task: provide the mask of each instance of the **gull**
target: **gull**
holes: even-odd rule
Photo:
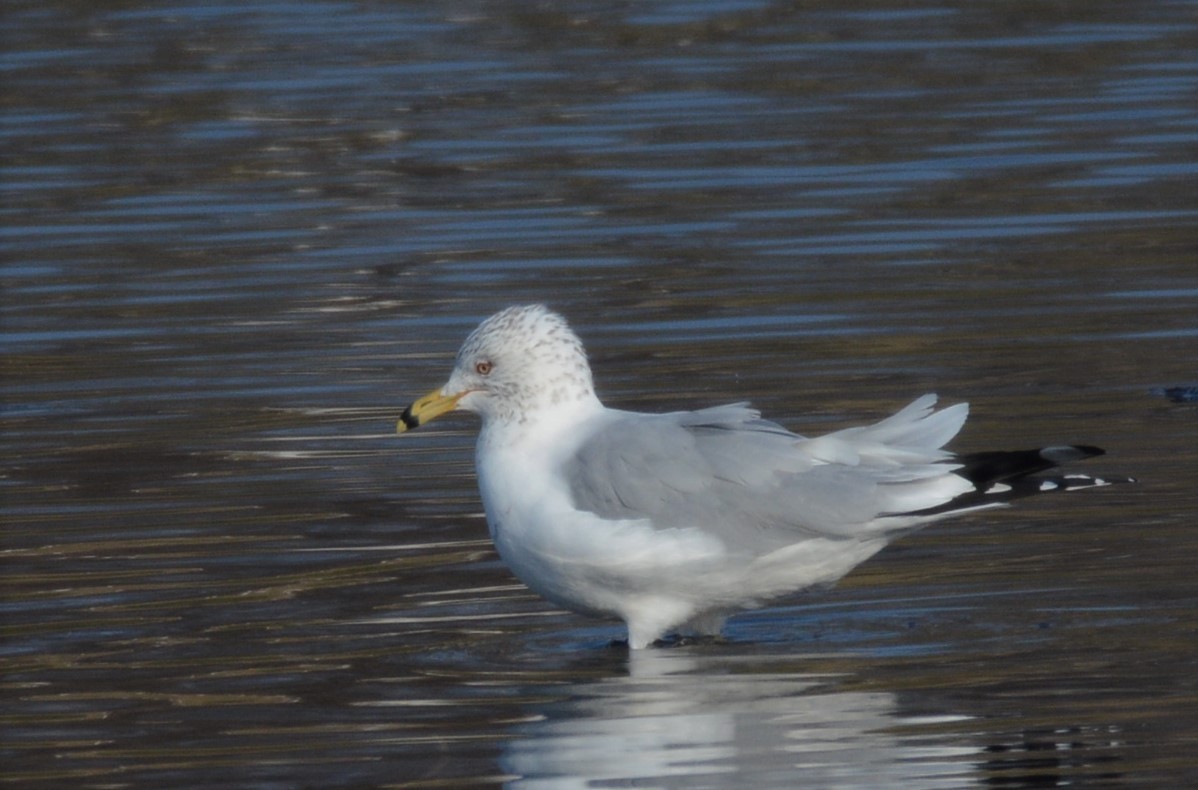
[[[655,414],[609,409],[597,398],[584,346],[563,317],[541,305],[512,306],[484,320],[463,342],[448,382],[405,408],[397,427],[401,434],[452,410],[466,410],[482,417],[474,461],[489,532],[500,557],[523,583],[555,605],[587,615],[618,618],[626,624],[630,649],[643,649],[671,634],[719,636],[728,616],[812,586],[832,584],[899,536],[943,518],[999,506],[1032,494],[1097,487],[1128,480],[1077,475],[1037,475],[1061,464],[1104,453],[1100,448],[1082,445],[956,455],[941,448],[959,432],[969,412],[965,402],[936,410],[936,395],[926,394],[882,421],[807,439],[763,418],[745,403]]]

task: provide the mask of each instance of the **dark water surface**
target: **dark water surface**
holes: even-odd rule
[[[1198,784],[1198,406],[1170,401],[1152,389],[1198,383],[1198,2],[1120,1],[513,3],[487,2],[4,2],[0,83],[3,414],[3,781],[25,787],[921,787],[1182,786]],[[404,403],[443,382],[462,336],[496,307],[538,299],[565,311],[590,346],[601,396],[621,408],[674,409],[746,399],[803,433],[879,417],[927,390],[974,404],[959,450],[1084,440],[1110,450],[1087,468],[1138,475],[1141,484],[1054,498],[930,528],[891,547],[838,585],[732,620],[726,642],[630,654],[608,644],[620,629],[552,609],[513,580],[490,550],[471,471],[472,420],[454,419],[397,439],[393,423]]]

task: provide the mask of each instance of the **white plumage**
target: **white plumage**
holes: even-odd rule
[[[399,430],[407,430],[455,408],[479,413],[483,422],[475,456],[480,489],[494,546],[513,572],[532,589],[560,606],[587,614],[618,617],[627,623],[630,647],[640,649],[672,631],[718,634],[728,614],[812,585],[833,582],[882,548],[896,534],[960,512],[1005,504],[1006,500],[1042,490],[1099,486],[1107,481],[1072,474],[1066,487],[1059,478],[1028,478],[1028,474],[1102,451],[1086,446],[957,457],[941,448],[960,430],[969,411],[964,403],[935,411],[936,396],[925,395],[882,422],[811,438],[795,435],[743,404],[664,414],[643,414],[605,408],[596,396],[582,343],[558,314],[536,305],[509,308],[485,320],[465,341],[448,383],[405,410]]]

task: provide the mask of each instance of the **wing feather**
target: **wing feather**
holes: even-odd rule
[[[759,413],[740,403],[698,411],[651,415],[619,412],[586,439],[565,466],[565,474],[576,506],[610,519],[648,519],[657,529],[698,528],[720,537],[729,545],[755,549],[794,542],[797,534],[849,537],[868,533],[879,516],[935,507],[972,486],[952,473],[951,454],[939,448],[960,430],[968,410],[964,403],[934,412],[935,396],[924,396],[894,415],[875,424],[807,439],[761,418]]]

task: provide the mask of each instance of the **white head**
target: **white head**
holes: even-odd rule
[[[542,305],[511,306],[483,321],[467,338],[458,353],[454,370],[444,386],[414,403],[403,414],[398,428],[402,433],[453,409],[462,409],[478,413],[484,421],[525,422],[539,412],[566,404],[595,400],[591,373],[582,343],[562,317]]]

